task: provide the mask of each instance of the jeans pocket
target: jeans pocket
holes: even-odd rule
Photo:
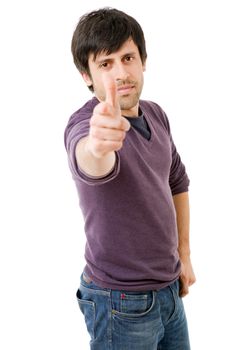
[[[145,316],[153,309],[155,301],[155,293],[153,292],[133,294],[134,293],[127,293],[122,292],[124,293],[120,293],[118,298],[113,296],[112,301],[112,311],[113,315],[114,315],[125,318],[138,318],[144,316]]]
[[[85,295],[82,295],[82,293],[80,289],[78,289],[77,294],[76,294],[79,306],[80,309],[84,316],[86,325],[88,332],[90,335],[92,340],[94,340],[95,336],[95,303],[92,301],[85,298]]]

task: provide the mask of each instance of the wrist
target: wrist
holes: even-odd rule
[[[93,143],[93,141],[89,135],[86,139],[84,145],[84,151],[89,159],[91,159],[95,162],[102,162],[107,160],[107,161],[115,159],[115,152],[113,151],[106,151],[104,152],[97,149]]]
[[[190,260],[191,256],[191,254],[190,249],[184,249],[186,250],[182,249],[178,249],[179,256],[181,261],[185,261]]]

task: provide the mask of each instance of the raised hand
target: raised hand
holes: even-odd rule
[[[88,139],[87,144],[88,149],[96,158],[100,158],[104,156],[110,152],[116,151],[122,148],[124,139],[125,139],[127,131],[130,129],[130,124],[127,119],[121,116],[121,111],[118,99],[117,90],[116,84],[111,76],[106,73],[103,78],[103,84],[105,92],[105,101],[98,104],[93,111],[93,115],[90,121],[90,130]]]

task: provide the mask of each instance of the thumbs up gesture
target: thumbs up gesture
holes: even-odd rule
[[[118,99],[117,92],[117,88],[115,83],[112,77],[105,74],[103,78],[103,84],[105,92],[105,101],[99,103],[95,108],[93,112],[93,115],[90,121],[90,130],[88,139],[87,144],[89,150],[95,158],[102,158],[107,154],[111,152],[116,151],[121,149],[127,132],[130,128],[130,124],[127,119],[121,116],[121,111]]]

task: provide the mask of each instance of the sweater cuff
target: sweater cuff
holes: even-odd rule
[[[74,179],[78,179],[77,178],[83,182],[89,185],[101,185],[106,183],[116,178],[119,173],[120,169],[120,158],[118,152],[116,152],[116,160],[113,169],[107,174],[103,176],[97,177],[86,174],[83,170],[79,168],[77,164],[76,165],[76,174],[74,177]]]

